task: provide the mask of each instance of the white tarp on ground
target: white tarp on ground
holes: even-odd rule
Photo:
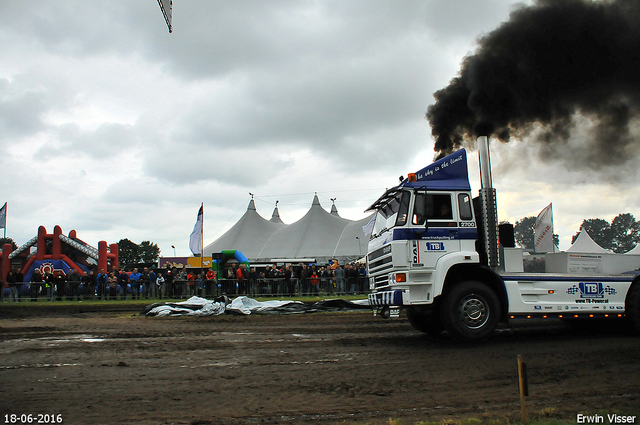
[[[178,315],[201,316],[217,315],[224,314],[226,309],[226,301],[213,301],[194,296],[185,301],[173,303],[156,303],[146,307],[140,314],[147,316],[163,316]]]
[[[208,300],[204,298],[194,296],[185,301],[173,303],[156,303],[148,306],[139,314],[147,316],[171,316],[175,315],[204,316],[227,314],[271,314],[276,313],[281,314],[306,313],[324,311],[340,311],[366,309],[370,308],[367,300],[348,301],[339,299],[329,300],[324,300],[314,303],[305,303],[300,301],[286,300],[259,301],[242,295],[230,301],[227,297],[220,297],[215,300]]]
[[[302,305],[303,303],[299,301],[287,301],[275,300],[263,301],[261,302],[245,296],[239,296],[232,301],[227,307],[227,312],[238,312],[247,315],[253,313],[262,313],[290,304],[297,304]]]

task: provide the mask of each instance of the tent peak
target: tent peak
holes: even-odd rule
[[[278,206],[277,208],[277,203],[276,201],[276,206],[273,211],[271,219],[269,221],[277,223],[281,223],[284,224],[281,219],[279,213]]]
[[[247,211],[252,210],[256,211],[255,203],[253,199],[254,198],[252,198],[249,203],[247,210]]]
[[[316,206],[321,206],[317,193],[315,193],[314,196],[312,204],[312,207],[318,205]]]
[[[577,238],[571,246],[567,250],[567,252],[586,253],[612,253],[612,251],[603,248],[599,245],[592,239],[588,233],[585,228],[581,228],[581,230]]]

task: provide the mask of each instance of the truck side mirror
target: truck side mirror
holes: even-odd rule
[[[414,209],[415,219],[415,224],[425,224],[425,230],[429,228],[428,220],[429,214],[426,196],[425,192],[416,192],[415,199]]]

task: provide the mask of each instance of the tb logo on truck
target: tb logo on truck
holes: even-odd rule
[[[591,283],[579,282],[579,286],[582,298],[604,298],[604,289],[602,283]]]
[[[429,251],[443,251],[445,250],[445,246],[443,242],[428,242],[430,243],[426,243],[426,249]]]
[[[420,252],[420,241],[413,241],[411,254],[412,258],[412,266],[425,266],[421,263]],[[445,252],[445,244],[442,242],[424,242],[425,251],[430,252]]]
[[[587,299],[598,299],[605,298],[605,294],[610,295],[616,295],[616,290],[608,285],[606,287],[600,282],[579,282],[578,286],[574,285],[567,289],[567,293],[571,295],[580,294],[580,298]]]

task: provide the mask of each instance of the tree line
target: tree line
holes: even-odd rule
[[[137,244],[128,239],[122,239],[118,242],[119,258],[119,264],[121,265],[143,263],[152,263],[157,262],[160,252],[158,245],[149,241],[143,241],[139,244]],[[16,250],[18,247],[14,240],[8,237],[2,237],[0,240],[0,248],[4,246],[4,244],[11,244],[13,250]]]
[[[601,247],[612,251],[616,253],[624,253],[629,251],[640,243],[640,221],[637,221],[633,215],[629,213],[621,213],[609,222],[601,218],[587,219],[583,220],[579,230],[572,238],[571,243],[574,243],[582,229]],[[527,249],[534,249],[535,244],[534,229],[536,218],[535,216],[530,216],[517,221],[514,226],[514,236],[517,244],[521,247]],[[557,248],[559,244],[559,238],[557,234],[554,234],[554,243]]]
[[[137,244],[128,239],[121,239],[118,243],[118,261],[120,265],[144,263],[152,263],[157,262],[160,254],[160,250],[157,244],[155,244],[150,241],[143,241],[139,244]]]

